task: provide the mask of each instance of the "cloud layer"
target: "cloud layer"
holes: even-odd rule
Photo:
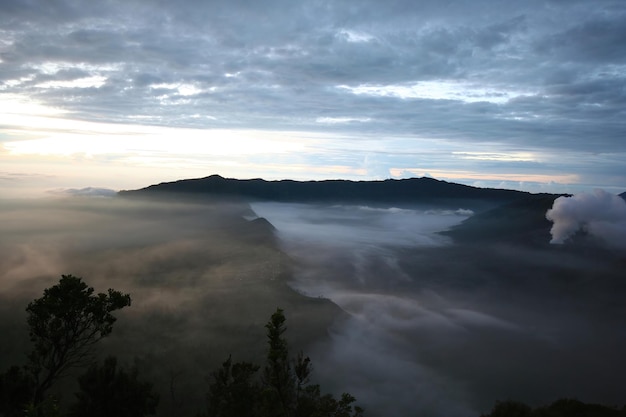
[[[253,208],[276,225],[283,249],[296,261],[292,286],[309,295],[327,297],[351,314],[350,319],[333,327],[331,343],[320,346],[313,358],[324,385],[336,386],[357,396],[371,415],[425,415],[447,417],[479,415],[490,410],[496,400],[514,399],[536,405],[547,404],[561,397],[575,397],[587,402],[620,403],[622,395],[616,387],[624,384],[621,348],[626,348],[623,296],[626,291],[622,259],[607,252],[533,249],[500,243],[489,245],[454,245],[434,233],[460,222],[465,216],[453,213],[416,210],[393,210],[278,204],[253,204]]]
[[[226,141],[211,134],[212,129],[238,129],[301,132],[290,139],[296,143],[314,132],[330,135],[301,150],[288,150],[284,156],[259,151],[254,157],[207,159],[205,170],[245,177],[246,165],[251,176],[380,178],[399,173],[437,173],[437,177],[480,183],[502,176],[504,186],[519,188],[548,187],[550,179],[562,185],[623,187],[625,82],[626,8],[622,1],[530,1],[506,5],[490,0],[441,2],[396,0],[383,3],[372,1],[271,1],[258,5],[242,1],[227,2],[184,0],[175,4],[137,0],[89,4],[67,0],[44,1],[6,0],[0,8],[0,106],[15,109],[18,98],[57,111],[70,120],[202,130],[209,146],[217,150]],[[41,129],[14,116],[2,118],[2,143],[80,133],[69,127]],[[121,155],[109,150],[102,159],[127,161],[128,153],[162,164],[163,151],[146,136],[146,141]],[[83,134],[75,139],[84,143],[100,140]],[[196,161],[191,150],[181,159]],[[166,153],[177,149],[172,138]],[[496,159],[476,155],[501,155]]]
[[[99,196],[102,190],[67,190],[81,197],[49,200],[1,201],[0,215],[0,369],[22,362],[29,347],[24,307],[67,272],[81,276],[99,292],[112,288],[131,293],[134,305],[120,313],[113,334],[99,345],[101,354],[115,354],[126,364],[136,359],[144,378],[155,382],[161,394],[161,415],[194,415],[205,405],[206,378],[232,352],[234,359],[259,361],[265,346],[264,323],[277,306],[285,308],[292,351],[302,349],[313,358],[315,380],[327,391],[352,393],[370,416],[425,414],[435,417],[463,417],[487,412],[497,400],[511,398],[539,405],[564,397],[576,397],[582,401],[621,404],[626,375],[623,353],[626,348],[623,259],[608,251],[544,250],[503,244],[458,246],[436,233],[470,216],[468,210],[397,209],[264,203],[251,206],[275,224],[278,241],[273,239],[266,223],[253,220],[255,214],[245,205],[123,200]],[[297,294],[284,283],[290,277],[292,286],[310,297]],[[327,297],[350,314],[347,318]]]

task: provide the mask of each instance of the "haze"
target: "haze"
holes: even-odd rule
[[[29,349],[25,309],[29,301],[40,296],[44,289],[56,283],[62,274],[73,274],[83,278],[100,293],[112,288],[132,294],[132,306],[119,314],[113,335],[100,343],[98,355],[114,354],[127,365],[136,360],[144,377],[154,382],[161,395],[160,415],[194,415],[203,409],[208,376],[232,353],[236,359],[260,361],[265,350],[264,325],[277,307],[283,307],[291,325],[290,338],[295,350],[324,335],[338,309],[327,301],[302,297],[287,287],[282,276],[288,269],[288,261],[274,248],[270,229],[243,219],[251,213],[247,205],[145,201],[128,201],[115,198],[72,197],[52,200],[2,201],[0,205],[0,322],[0,369],[23,364]],[[70,378],[56,390],[69,402],[73,388]]]
[[[103,343],[99,355],[114,354],[127,364],[136,359],[141,372],[162,394],[160,415],[194,415],[202,408],[207,375],[231,353],[236,360],[256,360],[264,353],[263,325],[277,306],[285,309],[292,344],[312,354],[316,377],[326,389],[352,392],[371,417],[423,414],[435,417],[479,416],[498,400],[515,399],[537,406],[564,396],[608,404],[622,404],[626,377],[625,267],[626,207],[618,195],[626,187],[626,2],[622,0],[446,0],[228,0],[104,0],[1,0],[0,5],[0,335],[0,367],[21,363],[29,345],[24,320],[26,304],[65,274],[79,275],[100,292],[110,287],[132,294],[133,306],[122,312],[112,337]],[[281,204],[169,198],[149,201],[117,198],[117,192],[185,178],[203,178],[215,174],[227,178],[278,180],[377,180],[428,177],[466,185],[563,194],[546,214],[553,225],[526,242],[491,228],[488,239],[458,243],[440,232],[469,218],[476,207],[382,207]],[[515,222],[515,216],[504,211],[496,222]],[[57,392],[72,393],[69,382]]]
[[[295,349],[304,349],[313,359],[315,380],[327,391],[352,393],[372,417],[409,415],[476,416],[491,409],[495,401],[510,398],[539,405],[564,397],[608,404],[622,404],[626,373],[623,352],[626,347],[623,259],[617,252],[548,244],[539,248],[499,242],[459,246],[437,232],[458,224],[472,213],[464,207],[449,210],[265,203],[219,203],[202,200],[139,201],[116,198],[74,197],[48,200],[4,201],[0,207],[0,292],[1,368],[21,362],[28,349],[24,307],[64,273],[80,275],[100,292],[110,287],[131,293],[134,304],[120,315],[112,336],[101,344],[99,355],[115,354],[127,363],[137,361],[143,376],[154,381],[162,396],[160,415],[176,412],[192,415],[202,409],[207,375],[231,353],[238,360],[259,360],[265,348],[263,325],[275,307],[285,308],[288,320],[288,337]],[[254,219],[265,216],[277,229],[273,232],[269,225]],[[60,390],[73,389],[68,381]]]
[[[276,225],[282,247],[296,262],[292,285],[306,295],[328,297],[351,315],[349,320],[333,329],[331,344],[315,352],[318,369],[327,384],[340,384],[359,398],[373,415],[407,415],[462,416],[478,415],[490,409],[496,399],[513,399],[539,405],[561,397],[574,397],[584,401],[622,404],[625,365],[620,354],[626,346],[623,261],[608,254],[569,252],[561,247],[537,248],[521,247],[506,243],[506,237],[491,244],[456,246],[435,233],[467,218],[467,211],[384,210],[361,207],[327,207],[277,204],[254,204],[253,209]]]

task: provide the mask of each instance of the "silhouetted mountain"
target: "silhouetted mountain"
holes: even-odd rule
[[[513,202],[496,207],[474,215],[447,231],[441,233],[451,237],[458,242],[485,242],[489,241],[512,242],[527,244],[546,245],[551,239],[550,230],[553,223],[546,218],[546,211],[552,207],[554,200],[560,196],[555,194],[534,194]],[[580,247],[591,247],[598,246],[598,242],[588,235],[585,231],[580,230],[572,240]],[[626,200],[626,192],[618,195]]]
[[[449,230],[441,233],[451,237],[460,242],[482,242],[491,240],[512,241],[519,243],[527,243],[546,244],[551,240],[550,231],[552,224],[545,216],[547,210],[551,208],[554,201],[560,195],[550,194],[530,195],[523,199],[515,201],[475,215]]]
[[[270,181],[259,179],[240,180],[223,178],[217,174],[204,178],[183,180],[158,184],[140,190],[119,192],[124,196],[154,196],[167,193],[193,195],[215,196],[240,199],[288,202],[309,202],[398,205],[429,204],[441,206],[449,206],[458,208],[461,200],[464,207],[484,208],[511,202],[532,194],[524,192],[511,190],[480,188],[427,178],[416,178],[395,180],[371,181],[328,180],[303,182],[290,180]]]

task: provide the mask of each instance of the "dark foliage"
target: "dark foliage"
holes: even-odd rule
[[[32,399],[35,388],[35,384],[33,379],[30,374],[23,369],[17,366],[12,366],[4,373],[0,375],[0,416],[9,417],[20,417],[24,415],[28,405]]]
[[[207,396],[207,407],[208,415],[214,417],[226,417],[249,416],[255,415],[255,407],[258,402],[259,390],[258,384],[253,379],[255,373],[259,370],[259,366],[247,362],[243,362],[232,364],[232,358],[230,357],[223,364],[221,368],[213,374],[214,382],[210,385],[209,392]]]
[[[328,394],[322,395],[319,385],[310,385],[309,381],[312,370],[310,359],[301,352],[292,361],[289,357],[288,343],[284,337],[286,320],[282,310],[278,308],[266,325],[268,342],[268,351],[262,377],[258,381],[253,377],[261,367],[245,362],[232,364],[232,357],[224,362],[221,369],[213,373],[213,381],[210,385],[207,397],[207,417],[233,417],[237,416],[262,417],[359,417],[364,413],[361,408],[353,405],[355,398],[345,392],[339,400]]]
[[[151,383],[139,380],[137,367],[132,367],[128,370],[118,367],[116,357],[107,357],[102,366],[92,365],[79,379],[80,390],[76,395],[77,401],[70,409],[69,417],[139,417],[155,414],[159,398],[155,392]]]
[[[532,408],[525,404],[517,401],[507,400],[508,401],[497,402],[490,414],[483,415],[480,417],[530,417],[532,414]]]
[[[281,309],[278,309],[271,317],[270,321],[266,324],[268,343],[268,348],[267,357],[262,380],[264,388],[263,403],[263,409],[267,415],[284,416],[289,415],[295,401],[294,378],[289,360],[289,355],[287,342],[283,335],[286,330],[285,323],[286,319]]]
[[[626,417],[626,408],[619,409],[597,404],[589,404],[573,399],[560,399],[547,406],[539,407],[534,409],[523,403],[510,400],[496,403],[490,414],[484,414],[480,417]]]
[[[116,318],[110,313],[131,304],[130,295],[109,289],[107,294],[94,294],[94,289],[86,285],[81,278],[70,275],[63,275],[58,284],[46,289],[42,297],[31,302],[26,309],[28,315],[27,320],[30,332],[30,339],[34,346],[29,356],[29,368],[35,382],[33,402],[37,405],[43,401],[45,392],[72,367],[85,364],[91,357],[93,345],[102,338],[110,334]]]

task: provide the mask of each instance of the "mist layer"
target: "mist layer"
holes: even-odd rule
[[[325,337],[326,329],[340,311],[328,301],[300,296],[284,283],[291,263],[276,247],[270,224],[245,220],[251,212],[248,205],[200,201],[186,202],[173,198],[168,201],[150,201],[82,197],[45,200],[17,201],[0,201],[0,369],[23,364],[30,349],[26,324],[25,308],[30,301],[41,296],[44,289],[57,283],[62,273],[81,277],[99,293],[111,288],[131,294],[132,306],[119,313],[112,335],[98,343],[98,356],[116,355],[123,364],[137,363],[144,378],[153,382],[161,397],[160,415],[194,415],[204,409],[208,377],[232,353],[234,360],[260,361],[266,351],[264,325],[277,307],[283,308],[288,319],[290,340],[294,349],[301,349]],[[55,388],[61,396],[70,401],[73,390],[72,378],[68,378]]]
[[[517,246],[511,243],[455,244],[434,233],[461,222],[469,213],[457,212],[290,205],[254,204],[253,210],[269,219],[277,228],[282,247],[297,264],[292,286],[308,296],[328,297],[351,315],[349,320],[333,327],[332,342],[315,352],[324,383],[339,385],[363,400],[369,415],[469,416],[487,412],[497,400],[514,399],[539,406],[563,397],[575,397],[584,401],[620,404],[626,369],[621,352],[626,346],[623,267],[623,260],[605,252],[582,253],[573,251]]]

